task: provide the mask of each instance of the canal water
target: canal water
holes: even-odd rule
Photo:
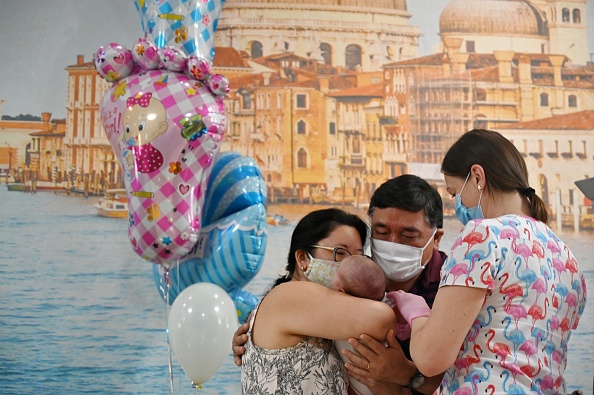
[[[5,395],[42,394],[170,394],[169,355],[165,330],[167,308],[159,295],[153,279],[152,266],[134,253],[127,238],[127,221],[97,217],[93,205],[96,200],[44,192],[33,194],[7,191],[5,185],[0,185],[0,393]],[[592,393],[593,373],[594,316],[590,300],[579,328],[571,337],[567,376],[568,390],[582,389],[586,395]],[[292,226],[269,226],[268,231],[268,245],[262,270],[245,289],[260,296],[284,267]],[[192,386],[172,355],[174,394],[240,394],[240,371],[229,356],[215,376],[198,391]],[[594,233],[558,232],[561,237],[573,250],[583,268],[590,291],[594,290]],[[293,222],[313,208],[301,206],[269,206],[269,212],[283,214]],[[446,236],[441,249],[447,250],[461,225],[453,219],[445,221]]]

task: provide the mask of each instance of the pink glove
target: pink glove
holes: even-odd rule
[[[414,319],[420,317],[427,317],[430,315],[431,311],[424,299],[420,296],[402,291],[393,291],[386,294],[386,298],[391,306],[395,304],[399,312],[409,325],[411,325]]]

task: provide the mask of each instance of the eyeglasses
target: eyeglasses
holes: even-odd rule
[[[313,245],[310,247],[318,248],[330,251],[334,252],[333,253],[333,260],[336,262],[340,262],[345,258],[352,255],[347,249],[340,247],[330,247],[317,245]]]

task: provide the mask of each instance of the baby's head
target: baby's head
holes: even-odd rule
[[[342,260],[334,277],[330,288],[354,296],[376,300],[382,300],[385,292],[385,276],[383,271],[380,266],[364,255],[354,255],[346,257]]]

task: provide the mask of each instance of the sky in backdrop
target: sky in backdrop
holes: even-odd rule
[[[130,48],[143,34],[139,17],[132,0],[55,0],[44,2],[37,0],[0,0],[0,34],[3,52],[0,56],[0,69],[4,77],[0,83],[0,99],[4,100],[0,114],[15,116],[21,114],[39,115],[43,112],[51,112],[54,118],[64,118],[67,95],[67,73],[64,68],[76,63],[76,56],[81,53],[88,62],[100,46],[113,42],[118,42]],[[439,15],[450,0],[408,0],[408,9],[412,15],[411,24],[420,27],[421,34],[419,56],[433,53],[439,42]],[[590,0],[588,6],[587,19],[590,41],[590,53],[594,53],[594,3]]]

